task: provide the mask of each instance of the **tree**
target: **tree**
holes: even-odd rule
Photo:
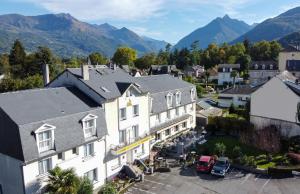
[[[26,89],[39,88],[43,87],[43,80],[41,75],[32,75],[34,76],[29,76],[23,79],[17,78],[14,79],[10,77],[5,77],[2,81],[1,79],[0,88],[0,93],[5,92],[13,91],[22,90]]]
[[[238,56],[237,60],[237,64],[238,62],[241,66],[241,71],[243,71],[248,72],[250,63],[251,63],[251,59],[250,55],[246,54],[244,55]]]
[[[152,67],[150,66],[155,64],[156,58],[155,53],[151,53],[147,54],[137,59],[134,63],[136,68],[143,70],[146,69],[150,69],[148,68]]]
[[[114,54],[112,61],[118,65],[123,66],[121,65],[126,65],[133,66],[135,61],[137,57],[137,51],[131,48],[125,47],[119,47]]]
[[[47,179],[47,184],[45,187],[45,191],[50,193],[51,194],[76,194],[77,192],[78,186],[80,182],[79,178],[76,175],[74,169],[71,169],[63,170],[59,167],[55,167],[55,168],[49,171],[48,180]]]
[[[102,194],[116,194],[118,193],[116,187],[117,186],[113,183],[108,183],[104,185],[101,191]]]
[[[226,151],[226,146],[222,143],[216,143],[215,146],[215,153],[219,156],[224,156],[224,155]]]
[[[156,60],[156,64],[159,65],[166,65],[168,64],[170,59],[169,58],[169,53],[165,51],[161,50],[160,50],[157,55]]]
[[[232,70],[231,74],[230,72],[230,77],[233,78],[233,87],[235,87],[235,83],[237,75],[238,74],[236,70]]]
[[[77,194],[93,194],[93,186],[90,180],[86,177],[82,178],[80,178],[80,182],[78,187]]]
[[[17,39],[14,43],[9,55],[9,63],[11,67],[11,74],[15,77],[22,77],[23,73],[23,69],[25,61],[26,54],[23,46],[21,42]]]
[[[91,53],[89,56],[89,57],[91,61],[92,65],[95,65],[100,64],[98,65],[106,64],[108,63],[108,59],[104,56],[97,52],[93,52],[95,53]]]
[[[273,60],[277,60],[279,53],[282,49],[281,45],[276,41],[271,41],[270,44],[270,51],[271,49],[270,58]]]
[[[3,74],[9,74],[10,68],[9,60],[9,56],[6,54],[1,54],[0,57],[0,75]]]

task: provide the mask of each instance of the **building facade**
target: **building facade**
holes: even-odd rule
[[[235,79],[236,84],[237,83],[242,81],[242,78],[239,77],[240,65],[241,64],[222,64],[218,65],[218,85],[231,84],[233,84],[233,77],[231,77],[231,72],[235,70],[236,72],[237,70],[237,75]]]
[[[254,61],[250,64],[249,71],[249,77],[250,83],[255,85],[258,84],[265,82],[269,80],[278,74],[279,74],[279,72],[277,62],[273,61]]]
[[[51,82],[43,89],[29,90],[0,94],[0,119],[3,124],[0,128],[1,139],[0,156],[0,187],[4,193],[22,193],[42,193],[48,171],[58,165],[61,169],[74,168],[76,173],[80,176],[87,176],[92,182],[95,188],[102,186],[106,181],[114,177],[124,166],[132,163],[136,160],[142,160],[148,157],[152,147],[155,143],[171,138],[196,126],[195,110],[196,90],[193,85],[168,75],[164,75],[133,77],[121,69],[117,68],[95,68],[85,65],[81,68],[67,69]]]
[[[286,50],[282,52],[279,53],[279,59],[278,57],[279,65],[279,70],[280,72],[287,71],[291,72],[292,74],[298,78],[300,78],[300,52],[298,48],[296,49],[297,48],[290,50]]]

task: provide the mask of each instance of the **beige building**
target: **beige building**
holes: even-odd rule
[[[299,78],[300,76],[300,53],[299,49],[293,48],[295,49],[286,50],[282,52],[279,53],[279,71],[282,72],[286,70],[290,72],[295,76]]]

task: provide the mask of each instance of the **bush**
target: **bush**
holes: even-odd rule
[[[226,146],[222,143],[216,143],[215,146],[215,153],[219,156],[224,156],[224,155],[226,151]]]
[[[115,184],[111,182],[106,184],[102,187],[102,188],[100,192],[102,194],[117,194],[118,192]]]
[[[300,166],[292,166],[290,167],[269,167],[268,170],[268,174],[269,174],[276,177],[277,176],[281,177],[284,176],[292,176],[292,171],[300,171]]]
[[[80,181],[79,188],[78,186],[77,194],[93,194],[93,186],[90,180],[89,179],[85,177],[86,178],[81,178]]]
[[[234,159],[238,158],[242,156],[242,152],[240,147],[239,146],[235,146],[232,151],[232,156]]]

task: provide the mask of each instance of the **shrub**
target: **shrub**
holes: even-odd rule
[[[79,188],[78,186],[77,194],[93,194],[93,186],[90,180],[89,179],[85,177],[86,178],[81,178],[80,181]]]
[[[248,165],[248,157],[249,156],[246,155],[242,156],[240,160],[240,164],[244,165]]]
[[[264,154],[262,154],[258,156],[257,155],[256,160],[267,160],[267,156]]]
[[[247,157],[247,164],[250,166],[256,166],[255,161],[255,157],[254,156],[251,156]]]
[[[222,143],[216,143],[215,146],[215,153],[219,156],[224,156],[224,155],[226,151],[226,146]]]
[[[234,159],[238,158],[242,156],[242,152],[240,147],[239,146],[235,146],[232,151],[232,156]]]
[[[106,184],[102,187],[102,188],[100,192],[102,194],[117,194],[118,192],[115,184],[111,182]]]

